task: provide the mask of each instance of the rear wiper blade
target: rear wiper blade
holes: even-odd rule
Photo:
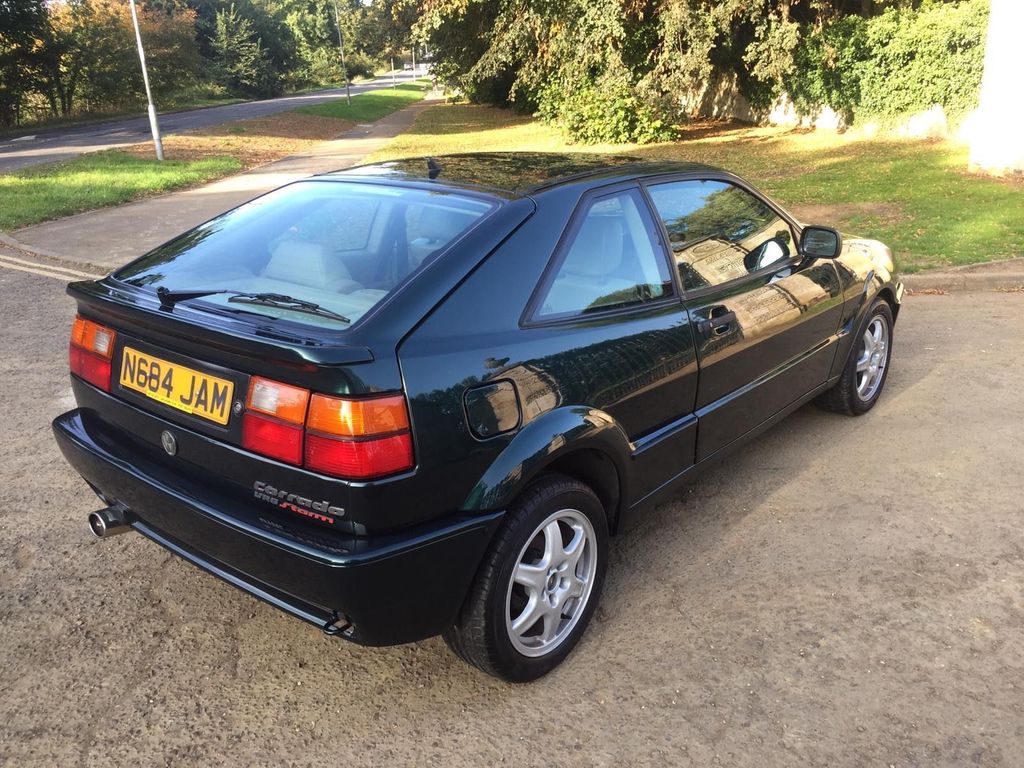
[[[232,291],[228,302],[235,302],[277,307],[314,314],[335,319],[349,324],[353,321],[346,316],[323,307],[316,303],[282,294],[272,293],[245,293]]]
[[[283,308],[310,313],[339,320],[348,324],[352,322],[349,318],[313,302],[278,293],[251,293],[227,289],[185,290],[174,290],[161,286],[156,291],[162,308],[170,310],[178,302],[214,295],[230,294],[228,301]]]
[[[178,290],[170,289],[162,286],[155,289],[162,308],[171,310],[176,302],[199,298],[212,295],[229,293],[236,294],[240,292],[223,289],[191,290]]]

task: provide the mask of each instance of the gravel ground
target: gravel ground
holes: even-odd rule
[[[97,502],[60,457],[50,434],[49,419],[71,405],[64,357],[73,308],[55,280],[0,269],[1,422],[9,432],[0,445],[0,764],[15,766],[234,765],[431,765],[1020,766],[1024,750],[1024,515],[1022,509],[1024,458],[1024,294],[909,296],[897,327],[894,364],[882,402],[868,416],[853,420],[806,408],[643,518],[613,544],[611,573],[596,621],[568,663],[537,684],[507,686],[458,663],[439,640],[390,649],[364,649],[331,639],[198,571],[136,535],[93,541],[84,519]]]

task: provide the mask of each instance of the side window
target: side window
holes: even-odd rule
[[[653,185],[648,189],[656,209],[665,225],[684,287],[689,290],[725,283],[771,265],[789,260],[794,254],[793,236],[788,223],[759,198],[730,183],[718,181],[689,180]]]
[[[570,243],[561,251],[554,275],[539,306],[537,316],[542,319],[576,315],[639,304],[672,295],[672,281],[665,261],[653,242],[649,219],[642,214],[644,204],[637,189],[592,200]]]

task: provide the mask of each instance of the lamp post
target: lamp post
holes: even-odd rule
[[[136,8],[135,0],[129,0],[135,34],[147,100],[149,121],[155,147],[156,156],[159,161],[163,161],[164,157],[156,110],[152,98],[145,57]]]
[[[347,104],[351,106],[350,82],[345,60],[344,39],[337,2],[337,0],[333,1],[336,18],[336,24],[338,32],[340,52],[345,81]]]

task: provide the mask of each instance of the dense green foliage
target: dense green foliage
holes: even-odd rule
[[[216,14],[214,33],[211,43],[219,81],[229,92],[247,95],[259,95],[276,91],[277,75],[272,60],[260,37],[255,35],[253,20],[240,15],[233,3],[227,8],[220,9]]]
[[[16,118],[19,106],[29,86],[30,63],[27,56],[34,48],[34,36],[45,21],[45,7],[42,0],[0,0],[0,125],[13,123]]]
[[[227,96],[266,97],[288,90],[344,82],[339,45],[344,41],[347,76],[368,75],[394,58],[399,65],[408,58],[417,0],[244,0],[137,0],[150,77],[158,107],[194,101],[199,97],[222,98]],[[0,126],[92,113],[108,113],[133,109],[144,103],[143,86],[127,0],[0,0]]]
[[[850,2],[843,0],[607,0],[425,0],[416,31],[435,54],[437,74],[474,101],[517,105],[561,126],[572,139],[583,141],[653,141],[667,136],[675,125],[693,115],[715,113],[721,92],[739,91],[755,114],[766,114],[783,92],[789,92],[799,113],[811,114],[828,105],[852,120],[856,114],[897,115],[939,104],[957,114],[973,106],[980,80],[988,0],[902,0]]]
[[[406,62],[413,37],[432,52],[436,76],[474,101],[515,106],[561,126],[572,139],[585,142],[654,141],[671,136],[676,126],[693,116],[732,114],[763,117],[787,93],[800,115],[812,115],[829,105],[849,122],[866,117],[891,119],[938,104],[957,117],[974,107],[980,82],[989,0],[479,0],[323,0],[138,0],[157,103],[231,96],[262,97],[365,75],[393,58]],[[0,126],[50,116],[130,109],[142,102],[142,88],[125,0],[0,0]],[[342,70],[339,46],[344,41],[347,73]]]
[[[959,116],[976,106],[982,71],[988,0],[970,0],[956,4],[932,4],[915,11],[891,9],[874,18],[846,17],[825,26],[822,30],[802,37],[794,52],[794,67],[782,81],[800,111],[809,113],[827,104],[852,122],[856,115],[892,118],[929,108],[936,103],[943,106],[948,114]]]

